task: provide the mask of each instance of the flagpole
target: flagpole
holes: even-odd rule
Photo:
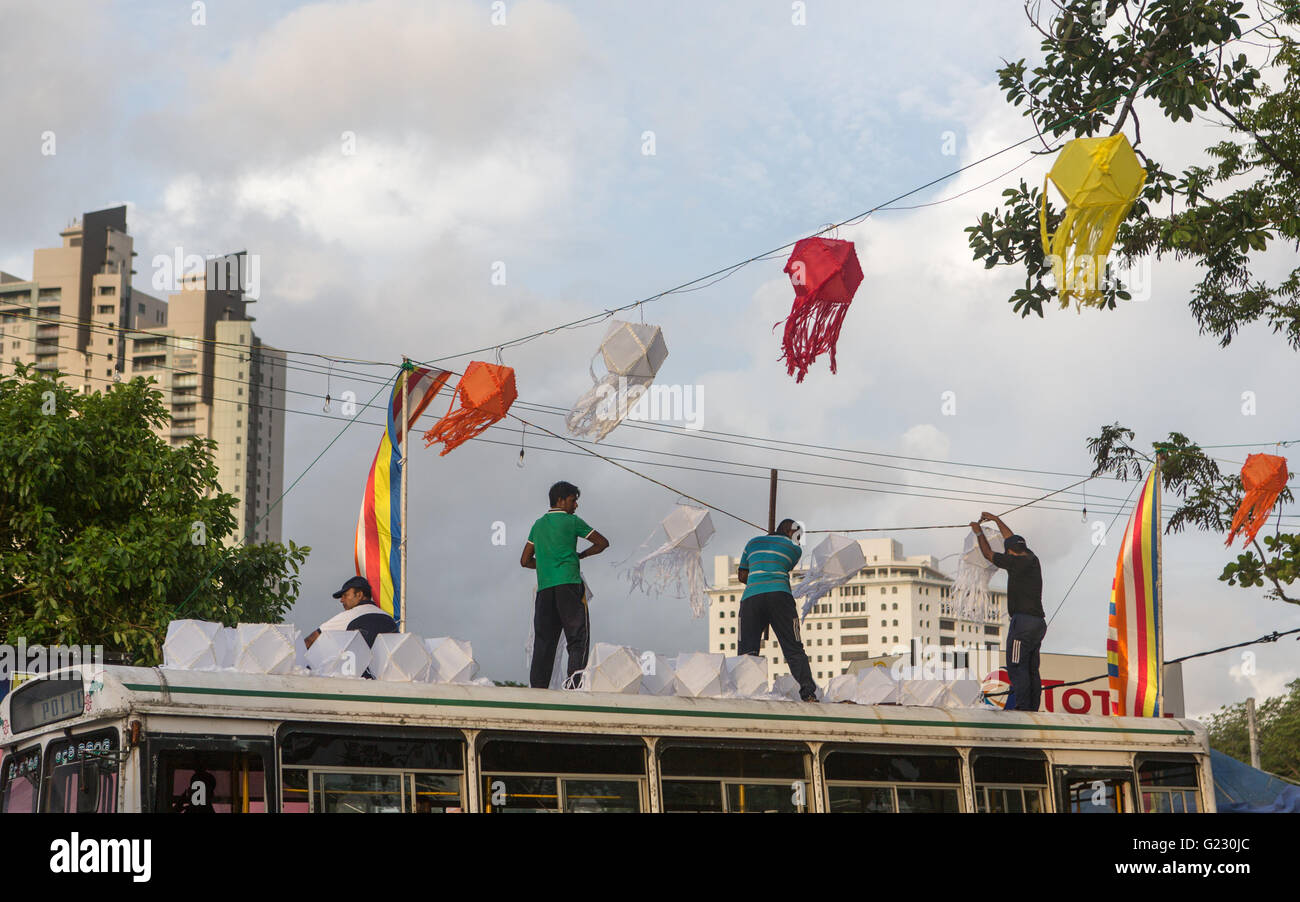
[[[408,453],[409,403],[409,385],[410,365],[409,358],[404,356],[400,378],[402,382],[401,388],[402,406],[400,470],[401,474],[399,516],[400,539],[399,548],[399,599],[400,609],[398,625],[399,631],[405,633],[407,582],[407,513],[408,475],[406,466]]]

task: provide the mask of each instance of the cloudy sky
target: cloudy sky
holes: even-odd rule
[[[372,361],[424,360],[462,369],[472,352],[655,294],[844,220],[1022,138],[1032,130],[996,89],[998,61],[1038,54],[1019,4],[807,2],[805,25],[793,23],[791,2],[625,3],[460,0],[327,3],[256,2],[27,4],[2,0],[0,10],[13,51],[0,56],[0,88],[6,139],[0,147],[0,270],[30,277],[32,249],[58,244],[57,232],[80,213],[126,202],[139,256],[137,286],[148,292],[153,255],[248,250],[262,257],[256,331],[273,346]],[[881,211],[838,234],[854,241],[866,275],[840,337],[838,375],[820,360],[802,385],[785,375],[773,326],[787,314],[792,293],[780,258],[756,263],[718,283],[645,306],[645,321],[661,325],[670,353],[658,381],[701,392],[704,433],[622,427],[607,439],[610,456],[678,466],[633,465],[678,490],[670,491],[530,432],[522,470],[515,423],[442,457],[419,447],[411,464],[410,626],[418,633],[469,638],[488,675],[522,679],[533,575],[516,564],[531,521],[546,509],[546,487],[562,477],[582,486],[581,514],[612,541],[611,551],[588,562],[594,638],[672,653],[704,647],[705,627],[680,599],[630,594],[619,568],[685,491],[755,523],[766,519],[766,467],[784,470],[779,509],[817,529],[957,524],[1072,483],[1090,470],[1085,440],[1114,420],[1136,430],[1140,448],[1176,429],[1205,445],[1260,444],[1214,450],[1225,470],[1280,440],[1300,439],[1295,354],[1263,327],[1246,328],[1227,350],[1199,332],[1185,302],[1197,271],[1167,261],[1150,266],[1150,298],[1115,310],[1019,319],[1005,300],[1023,276],[974,264],[962,230],[1019,178],[1040,182],[1050,162],[1022,147],[901,202],[939,206]],[[284,536],[313,548],[292,620],[310,630],[338,608],[329,595],[349,573],[360,491],[379,436],[377,409],[352,424],[322,410],[324,394],[371,399],[393,368],[339,363],[327,380],[319,358],[292,357],[285,462]],[[1119,523],[1094,556],[1092,521],[1110,522],[1133,486],[1099,479],[1076,491],[1008,518],[1042,556],[1051,624],[1044,651],[1102,654]],[[1217,537],[1183,533],[1166,542],[1166,652],[1173,657],[1300,625],[1300,609],[1215,579],[1231,556]],[[557,432],[565,409],[591,384],[587,366],[605,327],[597,323],[506,349],[503,360],[517,371],[522,416]],[[1291,640],[1185,664],[1188,712],[1278,692],[1299,673]],[[1146,116],[1143,145],[1170,166],[1187,163],[1219,133],[1210,123],[1174,129]],[[909,555],[960,551],[961,529],[895,532]],[[708,554],[737,554],[754,529],[718,512]],[[822,457],[761,449],[714,432],[825,446]],[[1282,250],[1260,264],[1264,275],[1295,265]],[[54,132],[56,153],[41,154],[45,133]]]

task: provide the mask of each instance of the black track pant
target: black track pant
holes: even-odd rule
[[[1006,704],[1007,708],[1028,711],[1039,711],[1041,695],[1040,647],[1046,631],[1046,622],[1045,618],[1024,614],[1012,614],[1008,631],[1007,670],[1012,689]]]
[[[535,604],[533,654],[530,670],[530,685],[534,688],[548,688],[555,663],[555,657],[561,630],[567,639],[567,672],[570,677],[587,666],[589,639],[589,617],[587,607],[583,600],[582,583],[576,584],[564,584],[540,590],[537,594]]]
[[[815,698],[817,687],[812,676],[809,662],[800,637],[799,619],[793,596],[785,591],[758,594],[742,600],[740,608],[739,640],[738,649],[740,654],[759,655],[764,631],[770,625],[792,674],[799,684],[801,697],[806,700]]]

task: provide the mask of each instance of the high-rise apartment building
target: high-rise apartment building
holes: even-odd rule
[[[0,372],[11,371],[14,363],[26,363],[46,372],[58,371],[83,391],[103,390],[115,382],[139,375],[156,379],[173,419],[159,434],[175,447],[195,437],[214,439],[221,487],[240,499],[239,528],[229,541],[279,541],[281,530],[280,507],[271,507],[283,490],[285,368],[283,353],[263,345],[252,329],[240,274],[243,254],[207,260],[204,272],[176,276],[175,290],[166,302],[131,287],[135,252],[127,228],[125,206],[85,214],[80,221],[61,232],[62,247],[35,250],[31,280],[0,272]]]
[[[1006,629],[1005,592],[992,591],[995,619],[986,624],[959,619],[947,611],[954,580],[939,570],[938,561],[931,555],[904,557],[902,544],[894,539],[859,540],[867,563],[845,584],[821,599],[800,628],[814,678],[822,682],[846,672],[853,662],[893,653],[908,646],[914,636],[927,645],[1001,650]],[[706,651],[737,655],[740,599],[745,587],[737,578],[738,558],[716,555]],[[760,654],[767,659],[769,677],[790,672],[773,635],[762,642]],[[792,576],[795,583],[806,571],[798,567]]]

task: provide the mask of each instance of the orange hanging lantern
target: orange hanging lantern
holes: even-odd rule
[[[782,359],[786,360],[788,375],[797,375],[796,382],[802,382],[810,366],[819,354],[829,354],[831,372],[836,373],[835,351],[841,324],[864,276],[851,241],[813,237],[797,241],[784,270],[790,277],[796,296],[789,316],[785,321]]]
[[[464,442],[480,434],[504,417],[517,396],[513,368],[475,361],[470,363],[460,380],[451,408],[424,436],[427,448],[440,441],[445,445],[439,456],[445,455]]]
[[[1283,457],[1264,454],[1249,454],[1241,472],[1244,497],[1234,517],[1230,534],[1225,544],[1230,545],[1240,530],[1245,534],[1247,544],[1253,542],[1258,531],[1264,526],[1271,511],[1278,498],[1287,487],[1288,469],[1287,460]]]

